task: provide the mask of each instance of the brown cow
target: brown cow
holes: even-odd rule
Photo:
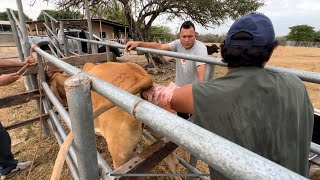
[[[134,150],[142,135],[142,123],[134,118],[134,117],[120,108],[115,106],[95,118],[94,122],[94,126],[96,133],[101,134],[106,140],[108,145],[108,149],[111,154],[113,160],[113,164],[115,169],[125,163],[133,157]],[[97,65],[90,63],[86,63],[82,70],[86,72],[116,86],[133,94],[136,94],[151,87],[153,83],[151,78],[147,72],[140,66],[134,63],[124,63],[109,62]],[[52,90],[60,101],[65,101],[65,91],[61,93],[58,89],[63,85],[65,80],[63,74],[55,75],[50,79],[51,88],[57,88]],[[112,103],[95,92],[92,91],[92,100],[93,110],[95,111],[103,106],[110,106]],[[178,162],[173,153],[172,155],[167,158],[167,162],[171,171],[176,173]]]
[[[109,151],[113,159],[114,168],[116,168],[123,164],[133,157],[134,149],[142,136],[142,123],[138,121],[131,115],[118,107],[114,107],[95,118],[95,131],[103,136],[107,142]],[[129,92],[136,88],[135,94],[152,86],[152,80],[148,73],[139,65],[132,63],[119,63],[109,62],[98,65],[95,65],[91,63],[86,63],[82,70],[92,75],[101,79]],[[95,92],[92,92],[92,102],[94,110],[106,104],[112,104],[107,100]]]

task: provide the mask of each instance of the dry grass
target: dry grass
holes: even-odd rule
[[[13,142],[13,152],[16,158],[20,161],[31,160],[35,153],[36,147],[38,147],[37,156],[35,160],[35,165],[30,174],[31,179],[49,179],[58,150],[58,145],[54,138],[43,139],[39,144],[39,126],[38,123],[30,125],[15,129],[9,132]],[[316,72],[320,72],[320,49],[312,48],[279,47],[275,52],[269,64],[272,65]],[[30,118],[37,115],[36,106],[34,101],[28,103],[8,108],[0,109],[1,118],[0,119],[3,124],[7,125],[17,121]],[[165,74],[153,77],[157,83],[166,84],[170,81],[174,81],[174,72],[175,66],[173,61],[166,66],[160,67],[165,70]],[[22,79],[9,86],[0,87],[0,97],[16,94],[25,91]],[[319,85],[310,83],[306,83],[307,88],[315,108],[320,108]],[[98,150],[110,165],[112,162],[110,155],[106,149],[106,145],[105,140],[101,137],[97,137]],[[119,60],[126,61],[133,61],[142,64],[146,63],[145,59],[141,56],[132,54],[119,58]],[[0,48],[0,52],[4,57],[13,56],[17,56],[16,48]],[[168,167],[165,163],[161,163],[151,172],[156,173],[169,173]],[[176,152],[180,156],[186,160],[189,158],[189,153],[179,147]],[[26,170],[11,177],[10,179],[26,179],[28,173]],[[64,168],[62,175],[62,179],[72,179],[71,173],[69,172],[68,168]],[[220,76],[226,73],[226,68],[221,67],[217,67],[216,76]],[[139,151],[151,143],[144,138],[140,144]],[[207,164],[200,162],[198,168],[204,172],[208,172]],[[186,173],[186,169],[180,166],[181,173]],[[160,179],[158,178],[149,178],[152,179]],[[171,179],[169,178],[161,178],[164,179]]]

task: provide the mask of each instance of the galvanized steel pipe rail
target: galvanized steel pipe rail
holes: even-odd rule
[[[144,100],[100,79],[85,73],[91,79],[92,87],[95,91],[126,111],[145,123],[153,129],[157,131],[161,134],[169,137],[172,141],[188,150],[202,160],[218,171],[233,179],[282,179],[307,179],[300,175],[289,170],[246,149],[196,125],[187,121]],[[35,48],[35,51],[51,62],[71,75],[77,74],[81,72],[81,70],[74,67],[43,51],[39,48]]]
[[[46,12],[43,10],[40,12],[43,13],[43,14],[51,19],[51,21],[55,21],[53,22],[58,23],[58,20],[57,20],[50,15]]]
[[[221,58],[209,57],[203,57],[194,55],[186,54],[175,52],[170,51],[153,49],[140,47],[136,47],[134,51],[140,51],[150,53],[167,56],[186,59],[194,61],[202,62],[227,67],[227,64],[222,62]],[[300,70],[271,66],[266,66],[265,69],[269,71],[276,72],[281,72],[290,73],[295,75],[299,77],[301,80],[309,82],[316,83],[320,84],[320,73],[311,72]],[[85,42],[98,44],[103,45],[120,48],[124,49],[126,47],[123,45],[117,45],[106,42],[97,41],[93,40],[89,40],[67,36],[66,35],[67,38]]]

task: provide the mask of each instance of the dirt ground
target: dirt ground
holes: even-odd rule
[[[15,174],[9,179],[26,179],[30,176],[30,179],[49,179],[51,175],[55,159],[58,152],[58,145],[56,141],[53,137],[40,140],[39,135],[39,123],[35,123],[9,131],[12,141],[12,150],[15,156],[19,161],[34,160],[34,165],[30,173],[26,170]],[[280,47],[278,47],[271,59],[269,65],[279,66],[316,72],[320,72],[320,48],[314,48]],[[31,101],[31,102],[13,107],[0,109],[0,119],[4,126],[23,120],[34,117],[38,115],[36,108],[35,101]],[[155,82],[165,85],[174,80],[175,78],[175,62],[170,60],[173,58],[168,58],[168,64],[160,66],[163,73],[153,77]],[[25,91],[23,79],[21,79],[9,86],[0,87],[0,97],[16,94]],[[305,83],[311,98],[313,104],[315,108],[320,108],[319,85],[310,83]],[[147,64],[145,57],[134,53],[130,54],[126,53],[124,57],[118,58],[119,62],[130,61],[135,62],[143,66]],[[110,155],[106,149],[106,145],[105,140],[101,137],[97,136],[97,140],[98,150],[110,165],[112,162]],[[0,48],[1,58],[8,57],[16,57],[18,56],[16,48]],[[162,162],[150,173],[170,173],[166,164]],[[189,160],[189,153],[179,147],[176,152],[179,156],[186,160]],[[62,174],[61,179],[73,179],[66,165],[65,164]],[[227,69],[223,67],[217,67],[215,75],[216,77],[223,76],[227,71]],[[199,162],[197,168],[203,172],[208,174],[208,168],[206,164],[200,161]],[[151,143],[148,140],[144,139],[139,143],[138,152]],[[181,173],[186,173],[187,171],[181,164],[179,168]],[[170,179],[172,178],[149,178],[147,179]],[[314,179],[320,179],[320,178],[311,178]]]

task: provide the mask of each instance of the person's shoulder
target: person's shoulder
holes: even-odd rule
[[[180,39],[175,39],[177,40],[174,40],[168,43],[171,44],[175,44],[180,43]]]
[[[197,89],[215,89],[214,92],[217,93],[223,93],[225,89],[230,87],[231,86],[230,83],[230,78],[227,77],[229,76],[222,76],[224,77],[214,78],[213,78],[207,81],[197,82],[193,84],[193,88],[194,87]]]
[[[175,47],[179,46],[180,43],[181,45],[180,40],[181,39],[177,39],[175,40],[168,43],[168,44],[171,49]]]
[[[195,40],[195,43],[196,45],[206,47],[206,45],[202,42],[198,40]]]
[[[299,89],[297,88],[305,89],[305,87],[303,81],[297,76],[293,74],[284,72],[268,72],[273,74],[277,76],[278,76],[279,80],[280,79],[290,86],[294,88],[292,89]]]
[[[279,72],[277,73],[280,77],[281,76],[288,80],[302,83],[302,80],[297,76],[293,74],[284,72]]]

